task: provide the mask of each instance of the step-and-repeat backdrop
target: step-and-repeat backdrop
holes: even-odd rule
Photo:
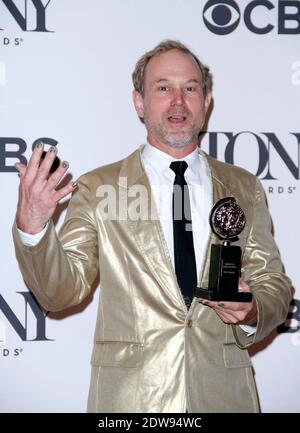
[[[58,145],[59,156],[70,162],[70,173],[74,179],[89,170],[124,157],[145,141],[145,130],[135,113],[131,97],[132,88],[131,73],[139,56],[163,39],[177,39],[186,44],[210,66],[214,76],[214,101],[202,147],[217,158],[246,168],[261,179],[265,188],[274,225],[274,232],[287,273],[293,281],[295,295],[287,320],[262,343],[252,348],[251,352],[262,409],[266,412],[300,411],[300,347],[299,204],[300,192],[299,175],[300,117],[300,2],[284,0],[233,1],[193,0],[0,0],[0,11],[0,268],[0,411],[44,412],[85,411],[90,375],[90,359],[99,292],[96,284],[90,297],[79,307],[57,314],[46,314],[41,311],[22,280],[14,254],[11,231],[16,208],[19,180],[14,165],[16,161],[27,162],[36,139],[43,139],[46,145]],[[67,203],[62,203],[55,217],[58,229],[63,220]]]

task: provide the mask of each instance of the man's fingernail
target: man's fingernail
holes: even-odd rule
[[[208,305],[209,303],[209,301],[204,299],[198,299],[198,302],[204,305]]]
[[[69,167],[69,163],[67,161],[63,161],[61,164],[63,168],[68,168]]]
[[[78,183],[79,182],[75,181],[73,183],[72,181],[72,186],[74,189],[78,187]]]
[[[51,146],[49,150],[49,152],[52,152],[57,153],[57,148],[53,146]]]
[[[15,165],[14,165],[16,169],[16,171],[17,169],[19,173],[20,170],[17,165],[19,163],[15,163]]]
[[[225,304],[221,302],[217,304],[219,307],[224,308],[225,306]]]
[[[40,139],[40,141],[38,141],[36,146],[40,149],[41,147],[42,149],[43,143]]]

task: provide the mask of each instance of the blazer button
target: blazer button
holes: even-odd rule
[[[191,328],[192,328],[192,321],[193,320],[189,319],[187,325],[188,323],[188,327]]]

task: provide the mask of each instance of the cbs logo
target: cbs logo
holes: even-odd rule
[[[266,0],[257,0],[249,2],[242,14],[239,6],[235,0],[209,0],[206,4],[203,10],[203,19],[206,26],[210,31],[218,35],[226,35],[232,33],[238,26],[242,17],[248,30],[257,34],[265,34],[270,32],[274,29],[274,25],[269,22],[269,15],[274,21],[274,13],[270,14],[270,11],[275,8],[273,2]],[[277,14],[278,34],[300,34],[300,1],[279,0]]]

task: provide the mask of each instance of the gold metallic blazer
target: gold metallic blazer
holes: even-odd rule
[[[44,237],[36,246],[31,247],[22,245],[15,224],[13,230],[16,254],[23,277],[41,305],[47,310],[58,311],[81,302],[89,292],[98,270],[100,274],[100,298],[91,363],[92,369],[88,406],[88,411],[105,412],[209,412],[258,412],[259,408],[251,361],[246,348],[269,334],[274,328],[285,320],[292,294],[290,281],[284,274],[277,248],[271,233],[271,221],[262,188],[257,178],[240,168],[225,164],[206,155],[212,177],[214,202],[226,196],[234,196],[246,214],[247,224],[238,241],[242,249],[242,278],[252,289],[258,308],[257,332],[249,338],[239,326],[224,324],[212,309],[199,303],[195,297],[188,314],[173,269],[159,219],[139,218],[124,218],[124,202],[128,208],[135,205],[136,195],[127,193],[132,187],[146,191],[138,205],[147,207],[151,198],[150,185],[142,166],[139,148],[125,159],[97,169],[82,176],[79,180],[79,187],[70,201],[65,221],[58,237],[51,221]],[[129,197],[117,208],[117,218],[104,218],[99,209],[99,189],[100,185],[110,185],[116,196]],[[211,243],[221,242],[211,233],[204,265],[198,280],[199,287],[207,287]]]

